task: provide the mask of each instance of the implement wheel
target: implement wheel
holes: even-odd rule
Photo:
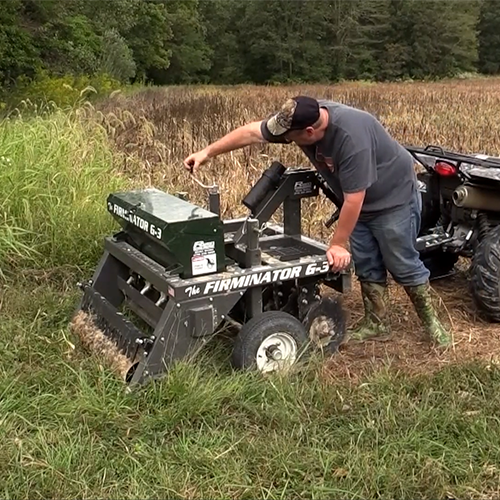
[[[336,352],[346,339],[346,317],[340,301],[332,297],[323,297],[320,301],[313,305],[307,314],[303,321],[305,328],[308,333],[310,342],[314,348],[326,354],[332,354]]]
[[[290,314],[280,311],[267,311],[254,317],[243,325],[235,341],[232,358],[232,365],[238,369],[255,369],[263,373],[283,371],[288,369],[295,364],[302,354],[308,342],[308,336],[307,331],[302,323]]]

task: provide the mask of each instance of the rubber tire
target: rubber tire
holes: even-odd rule
[[[474,254],[471,267],[471,278],[470,285],[472,298],[476,306],[485,318],[491,322],[500,322],[500,226],[495,226],[478,245]]]
[[[303,321],[305,327],[311,344],[315,350],[319,350],[325,353],[332,354],[338,351],[338,349],[342,343],[346,340],[347,333],[346,324],[346,316],[341,303],[339,300],[333,297],[322,297],[320,301],[311,307]],[[328,345],[324,347],[316,346],[310,335],[310,329],[315,318],[321,315],[323,315],[333,322],[336,333],[335,337],[330,341]]]
[[[305,346],[308,344],[308,334],[303,324],[296,318],[290,314],[282,311],[266,311],[252,318],[246,323],[242,327],[235,340],[232,355],[232,364],[234,368],[242,370],[258,370],[256,359],[256,355],[261,344],[268,336],[278,332],[282,332],[287,333],[292,336],[297,344],[297,359],[303,355]]]

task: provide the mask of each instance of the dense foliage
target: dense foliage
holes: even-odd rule
[[[500,11],[497,0],[348,0],[125,0],[3,0],[0,12],[0,86],[9,87],[21,76],[29,79],[43,71],[53,76],[105,74],[120,82],[151,81],[157,84],[198,83],[256,83],[337,81],[343,79],[365,79],[388,80],[404,78],[440,78],[468,72],[500,73]]]

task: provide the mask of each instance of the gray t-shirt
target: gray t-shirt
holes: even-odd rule
[[[410,153],[391,136],[374,116],[369,113],[337,102],[326,100],[318,100],[320,106],[326,108],[329,114],[329,124],[322,140],[312,146],[301,146],[301,148],[324,179],[342,201],[344,193],[351,193],[366,189],[366,194],[360,217],[361,220],[402,205],[409,201],[416,186],[416,175],[413,158]]]

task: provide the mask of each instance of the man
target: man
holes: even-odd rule
[[[413,159],[406,149],[393,139],[376,118],[367,112],[332,101],[315,99],[305,96],[298,96],[288,100],[279,111],[268,119],[249,123],[234,130],[204,149],[187,157],[184,163],[189,170],[197,168],[216,156],[256,143],[294,143],[299,146],[331,188],[343,201],[336,229],[330,242],[326,255],[333,271],[343,270],[350,264],[351,256],[347,248],[349,242],[356,275],[360,281],[365,314],[359,325],[349,333],[352,339],[387,338],[390,332],[388,314],[387,270],[407,292],[429,336],[440,346],[448,346],[452,340],[438,319],[431,302],[428,270],[424,266],[414,245],[419,231],[421,203],[418,192]]]

